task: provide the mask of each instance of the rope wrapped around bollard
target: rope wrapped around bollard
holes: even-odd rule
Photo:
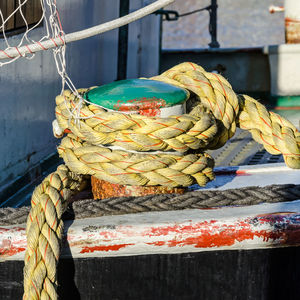
[[[220,75],[207,72],[202,68],[192,63],[182,63],[151,79],[164,82],[186,89],[190,94],[189,112],[179,116],[174,115],[166,118],[152,117],[136,114],[126,114],[115,111],[111,111],[77,97],[69,91],[64,91],[61,95],[56,97],[56,117],[61,134],[67,133],[58,149],[60,156],[64,159],[66,166],[62,166],[55,172],[49,175],[34,191],[31,202],[32,208],[27,221],[27,235],[28,243],[25,260],[24,275],[24,299],[57,299],[56,290],[57,285],[56,272],[62,228],[61,216],[71,195],[82,189],[85,181],[85,175],[92,175],[99,179],[119,184],[150,186],[162,185],[171,187],[186,186],[196,183],[203,186],[213,178],[213,159],[203,151],[207,149],[217,149],[224,145],[234,134],[237,127],[249,130],[256,141],[264,145],[265,149],[272,154],[282,154],[287,165],[292,168],[300,168],[300,135],[296,128],[288,121],[276,114],[268,111],[263,105],[248,96],[235,94],[227,80]],[[80,89],[78,93],[83,94],[89,89]],[[75,111],[78,117],[74,118]]]

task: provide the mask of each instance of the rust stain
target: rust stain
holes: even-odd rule
[[[169,194],[173,193],[180,194],[184,194],[187,189],[185,188],[173,188],[162,186],[129,186],[117,184],[113,184],[103,180],[100,180],[93,176],[91,176],[91,182],[94,199],[104,199],[114,197],[141,196],[153,194]]]
[[[286,42],[289,44],[300,43],[300,20],[296,19],[289,18],[285,18],[285,24]]]
[[[159,116],[161,112],[161,108],[166,106],[166,102],[165,100],[154,97],[150,98],[142,97],[143,98],[132,99],[125,102],[118,100],[117,104],[113,105],[113,109],[119,111],[133,111],[138,113],[141,115],[143,115],[151,117]]]
[[[132,244],[125,244],[109,245],[105,245],[93,246],[91,247],[87,246],[83,247],[80,253],[93,253],[95,251],[106,251],[104,252],[113,251],[117,251],[121,249],[134,244],[130,243]]]

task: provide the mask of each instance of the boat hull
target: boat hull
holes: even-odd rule
[[[300,263],[300,247],[288,247],[284,248],[245,250],[214,251],[194,253],[149,255],[116,257],[106,257],[75,259],[61,259],[58,266],[59,295],[61,299],[95,299],[110,300],[114,299],[123,300],[139,300],[168,299],[172,300],[197,299],[213,300],[252,299],[298,299],[300,292],[300,271],[298,267]],[[22,293],[23,261],[7,261],[1,264],[0,273],[0,299],[21,299]]]

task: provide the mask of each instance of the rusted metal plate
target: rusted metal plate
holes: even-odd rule
[[[290,44],[299,43],[300,43],[300,20],[286,17],[285,20],[286,38],[286,43]]]
[[[92,176],[91,179],[92,190],[94,199],[104,199],[113,197],[132,196],[141,196],[153,194],[172,194],[170,193],[182,194],[188,189],[184,188],[173,188],[162,186],[130,186],[117,184],[113,184],[106,181],[97,179],[96,177]]]

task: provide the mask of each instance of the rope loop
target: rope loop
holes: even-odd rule
[[[61,137],[67,132],[58,149],[59,155],[64,159],[66,166],[60,166],[57,171],[46,177],[33,193],[31,202],[32,206],[27,220],[27,249],[25,257],[24,278],[24,299],[57,299],[56,289],[57,285],[56,271],[63,229],[61,217],[71,196],[82,189],[85,183],[85,175],[92,175],[100,179],[123,185],[163,185],[172,187],[187,186],[197,183],[202,186],[214,178],[213,170],[214,164],[213,159],[203,150],[220,148],[234,135],[237,127],[250,131],[254,139],[261,144],[272,154],[283,154],[286,164],[292,168],[300,168],[300,135],[295,126],[277,114],[270,112],[259,102],[248,96],[235,94],[230,84],[221,75],[207,72],[201,67],[192,63],[182,63],[151,79],[161,81],[184,88],[191,93],[188,101],[189,113],[178,116],[171,116],[167,118],[149,117],[137,114],[126,114],[112,111],[85,101],[82,96],[89,89],[80,89],[73,93],[66,90],[56,97],[56,118],[53,129],[56,136]]]

